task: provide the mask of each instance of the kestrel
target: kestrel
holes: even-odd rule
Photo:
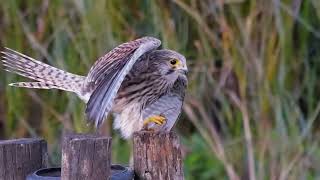
[[[124,138],[130,138],[133,132],[144,129],[152,129],[158,131],[170,131],[178,118],[181,111],[187,84],[187,70],[186,60],[184,56],[174,51],[165,49],[161,50],[157,50],[162,41],[152,37],[144,37],[132,41],[121,44],[103,56],[99,58],[91,68],[87,76],[81,76],[64,71],[41,62],[8,48],[3,51],[2,62],[6,70],[36,81],[34,82],[19,82],[10,84],[11,86],[42,89],[58,89],[76,93],[86,104],[86,113],[88,121],[94,123],[97,128],[102,124],[106,116],[110,113],[115,114],[114,128],[119,130]]]

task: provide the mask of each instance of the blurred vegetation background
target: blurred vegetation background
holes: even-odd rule
[[[320,0],[179,0],[103,0],[99,1],[79,0],[64,1],[60,0],[0,0],[0,46],[12,48],[37,59],[73,73],[85,75],[96,59],[119,44],[143,36],[155,36],[163,41],[162,47],[178,51],[186,56],[190,68],[188,93],[182,115],[175,129],[180,135],[183,145],[185,175],[188,179],[320,179],[320,146],[319,142],[320,108]],[[48,141],[52,165],[59,165],[60,141],[62,135],[67,129],[82,132],[90,131],[86,126],[84,111],[85,105],[73,94],[55,90],[31,90],[8,87],[6,84],[23,79],[0,70],[0,139],[41,136]],[[118,133],[111,130],[111,120],[104,124],[105,134],[113,134],[113,162],[128,164],[130,155],[130,143],[121,139]]]

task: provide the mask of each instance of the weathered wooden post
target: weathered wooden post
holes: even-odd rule
[[[104,180],[111,176],[110,170],[111,160],[111,137],[104,137],[96,135],[87,135],[73,134],[69,134],[64,137],[62,148],[62,165],[61,180],[79,180],[77,179],[85,180]]]
[[[0,141],[0,180],[25,180],[27,175],[38,169],[43,168],[47,166],[47,160],[48,156],[47,151],[47,143],[43,139],[35,138],[26,138],[22,139],[8,140]]]
[[[172,179],[173,180],[184,180],[182,158],[179,140],[177,136],[174,132],[164,133],[157,133],[142,131],[140,132],[136,132],[133,136],[133,142],[134,170],[138,179],[147,180],[157,179],[162,180]]]

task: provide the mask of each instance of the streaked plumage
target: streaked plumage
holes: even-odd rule
[[[161,44],[160,40],[150,37],[145,37],[122,44],[115,48],[104,56],[100,57],[90,70],[87,76],[81,76],[69,73],[40,62],[22,54],[7,48],[2,52],[3,56],[2,61],[6,70],[37,81],[38,82],[20,82],[9,85],[20,87],[46,89],[59,89],[74,92],[83,100],[87,103],[86,113],[89,121],[94,123],[98,128],[101,124],[110,111],[115,115],[114,127],[121,130],[123,137],[127,138],[131,136],[133,132],[143,129],[144,120],[150,117],[160,115],[166,117],[166,124],[160,126],[154,123],[150,123],[147,128],[152,128],[161,131],[169,131],[176,121],[180,113],[184,97],[187,80],[186,75],[187,69],[185,57],[175,51],[167,50],[156,50]]]

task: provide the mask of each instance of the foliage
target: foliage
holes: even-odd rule
[[[93,1],[80,0],[68,1],[58,0],[54,1],[40,0],[25,1],[21,0],[10,1],[0,0],[0,45],[12,48],[57,67],[76,73],[84,75],[97,58],[118,44],[142,36],[154,36],[162,40],[164,48],[176,49],[187,57],[190,69],[188,94],[186,98],[183,115],[177,126],[185,146],[185,166],[187,179],[238,179],[314,179],[319,178],[320,149],[319,138],[320,85],[319,81],[320,67],[319,52],[320,2],[316,0],[275,0],[271,1],[257,0],[171,0],[141,0],[127,1],[123,0]],[[56,155],[61,134],[67,130],[73,129],[79,132],[93,131],[86,126],[84,112],[85,105],[72,94],[56,91],[15,89],[4,85],[22,78],[0,71],[0,93],[3,86],[5,91],[6,117],[5,126],[6,138],[33,136],[41,136],[48,140],[52,154]],[[118,133],[110,132],[111,121],[104,126],[105,134],[113,133],[114,161],[124,163],[128,161],[130,154],[130,145],[118,137]],[[53,156],[52,163],[59,162],[58,156]]]

